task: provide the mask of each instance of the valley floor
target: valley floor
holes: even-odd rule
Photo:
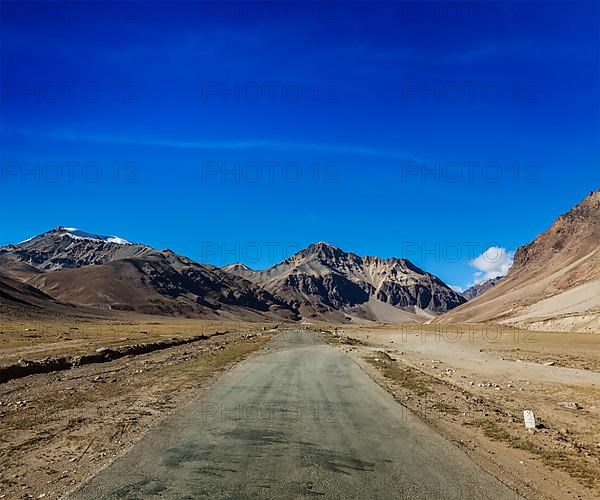
[[[111,362],[87,365],[64,371],[33,375],[0,384],[0,498],[61,498],[69,491],[125,452],[159,421],[196,399],[215,379],[217,375],[263,345],[272,335],[263,333],[265,326],[182,321],[155,324],[79,324],[76,330],[65,329],[65,324],[28,324],[26,333],[22,323],[3,326],[5,331],[20,331],[21,339],[13,337],[0,352],[1,366],[18,358],[39,359],[51,355],[71,355],[93,352],[96,348],[157,340],[167,338],[230,331],[224,335],[143,355],[125,357]],[[60,338],[63,331],[70,332],[69,339]]]
[[[343,358],[353,361],[396,398],[398,415],[411,411],[455,444],[485,470],[527,498],[599,498],[600,461],[600,336],[589,334],[555,334],[476,325],[444,325],[348,326],[324,325],[280,326],[275,325],[151,319],[146,318],[122,322],[48,323],[8,322],[0,327],[0,367],[24,359],[86,354],[102,347],[113,347],[173,338],[228,333],[200,341],[147,354],[12,380],[0,385],[0,498],[60,498],[121,456],[154,427],[202,396],[223,372],[254,351],[271,352],[270,339],[294,340],[294,334],[312,334],[320,354],[323,338],[340,352],[330,358],[350,370]],[[534,432],[524,430],[522,410],[534,410],[539,426]],[[287,389],[299,390],[302,364],[310,363],[312,353],[300,364]],[[252,357],[256,370],[269,356]],[[344,383],[343,378],[328,381],[332,388]]]
[[[600,336],[592,334],[575,334],[534,332],[484,325],[399,325],[380,327],[339,327],[338,336],[328,335],[328,339],[341,348],[391,392],[399,402],[413,410],[446,436],[460,444],[480,465],[507,483],[521,489],[527,498],[600,498],[600,358]],[[539,427],[533,431],[524,429],[523,410],[533,410]]]

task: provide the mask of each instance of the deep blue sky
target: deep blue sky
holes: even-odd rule
[[[512,250],[532,239],[598,185],[600,114],[599,65],[599,3],[491,2],[490,8],[468,7],[468,3],[287,3],[207,2],[131,3],[117,10],[116,3],[92,3],[87,9],[57,2],[44,11],[42,3],[3,3],[1,34],[2,79],[0,184],[4,213],[0,243],[16,242],[59,225],[120,236],[219,265],[241,260],[256,268],[266,267],[312,242],[324,240],[360,254],[407,257],[450,284],[464,286],[473,281],[475,269],[468,262],[491,245]],[[102,179],[94,182],[98,167],[67,166],[68,162],[100,165]]]

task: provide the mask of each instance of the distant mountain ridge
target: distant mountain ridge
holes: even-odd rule
[[[496,277],[490,278],[479,283],[475,284],[469,288],[461,294],[469,301],[481,295],[489,289],[496,285],[502,278],[502,276],[498,276]]]
[[[98,308],[139,312],[150,314],[187,315],[199,317],[292,320],[307,318],[331,321],[423,321],[463,303],[464,299],[436,277],[423,271],[407,260],[357,256],[322,242],[312,245],[266,271],[255,271],[240,263],[221,268],[199,263],[170,251],[160,251],[116,237],[98,235],[68,228],[59,227],[20,243],[0,248],[0,270],[13,277],[27,282],[56,299]]]
[[[257,320],[268,318],[283,320],[297,319],[295,312],[275,300],[270,294],[242,278],[229,274],[214,266],[200,264],[170,251],[159,251],[145,245],[132,244],[121,238],[96,236],[92,233],[79,232],[75,234],[70,229],[59,227],[20,243],[0,248],[0,269],[10,276],[27,282],[56,299],[92,307],[150,314],[195,316],[213,318],[235,318]]]
[[[395,258],[363,257],[342,250],[323,241],[310,246],[271,268],[261,271],[255,271],[235,265],[228,267],[229,272],[236,272],[264,288],[276,297],[297,310],[305,318],[334,318],[338,320],[355,316],[362,319],[380,320],[380,310],[385,309],[387,315],[393,315],[395,307],[399,319],[415,319],[434,316],[464,303],[465,299],[436,277],[420,269],[408,260]]]

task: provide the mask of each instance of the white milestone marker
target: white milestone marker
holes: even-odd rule
[[[530,410],[525,410],[523,411],[525,427],[528,429],[535,429],[536,426],[534,413]]]

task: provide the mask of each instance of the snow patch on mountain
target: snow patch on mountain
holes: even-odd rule
[[[78,240],[89,240],[104,241],[109,243],[113,243],[123,245],[131,245],[132,243],[122,238],[116,236],[108,235],[101,235],[87,232],[80,230],[76,228],[62,228],[66,236]]]

